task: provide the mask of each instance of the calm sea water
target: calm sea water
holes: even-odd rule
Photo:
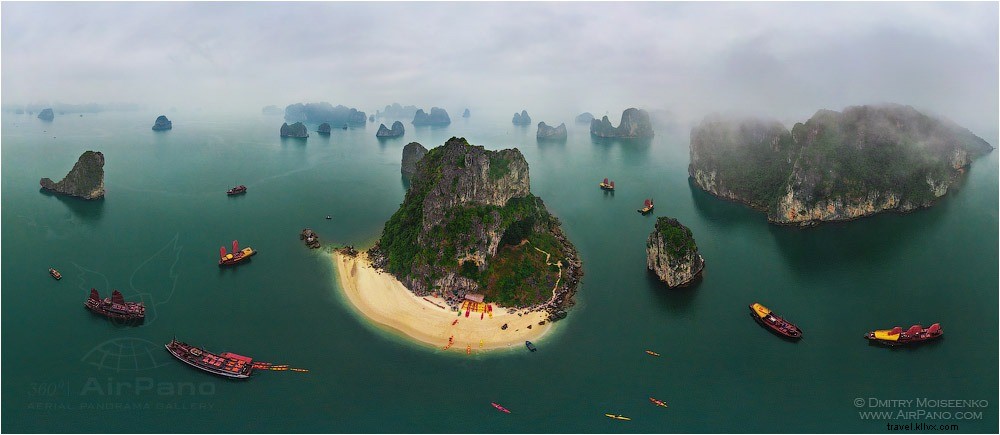
[[[447,128],[408,128],[404,138],[378,141],[372,125],[299,140],[279,139],[280,118],[257,116],[220,118],[168,112],[175,129],[160,133],[149,130],[157,113],[62,115],[49,124],[27,115],[2,116],[2,431],[44,432],[884,432],[887,423],[957,424],[960,432],[998,431],[998,152],[975,161],[964,185],[933,208],[906,215],[888,215],[804,230],[768,225],[764,215],[699,191],[687,182],[688,130],[658,125],[656,139],[637,143],[591,140],[586,126],[571,125],[566,144],[536,144],[534,127],[510,126],[509,116],[458,118]],[[418,348],[359,319],[339,295],[329,257],[305,248],[296,236],[303,227],[313,227],[326,243],[370,245],[405,194],[399,168],[402,146],[413,140],[432,148],[458,135],[491,149],[518,147],[530,163],[532,192],[543,198],[581,252],[586,274],[576,307],[533,354],[523,350],[468,356]],[[635,213],[645,197],[655,198],[657,215],[673,216],[691,228],[707,264],[703,281],[692,289],[670,291],[646,273],[644,244],[656,218]],[[220,379],[178,363],[162,348],[173,336],[215,351],[231,351],[311,370],[307,373],[261,372],[243,383]],[[62,177],[88,148],[105,153],[107,199],[92,203],[39,193],[38,179]],[[106,294],[113,288],[148,305],[148,319],[142,327],[115,326],[81,307],[91,286]],[[912,350],[870,347],[862,337],[866,330],[942,322],[946,338]],[[798,343],[785,342],[762,329],[749,318],[747,305],[757,300],[801,326],[805,337]],[[250,264],[225,271],[216,266],[218,248],[235,239],[260,251]],[[885,406],[872,400],[956,399],[989,401],[985,409]],[[919,411],[950,412],[950,418],[862,418],[861,411]],[[532,114],[539,121],[572,123],[572,114]],[[595,186],[602,177],[614,178],[619,189],[612,197]],[[237,183],[248,185],[248,195],[229,199],[223,192]],[[61,270],[65,278],[57,283],[45,273],[49,266]],[[629,415],[629,423],[607,419],[604,413]],[[513,414],[499,414],[489,402],[503,403]],[[650,405],[649,396],[668,402],[668,410]]]

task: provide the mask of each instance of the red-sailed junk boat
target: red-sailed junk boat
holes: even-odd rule
[[[636,211],[640,213],[644,215],[645,215],[653,211],[654,207],[653,201],[650,199],[646,199],[644,202],[644,206]]]
[[[797,339],[801,338],[802,334],[801,330],[795,325],[788,322],[762,305],[755,302],[749,306],[754,319],[759,323],[780,336],[791,339]]]
[[[599,186],[602,190],[606,190],[611,191],[615,190],[615,185],[613,180],[609,182],[608,178],[604,178],[604,179],[599,185]]]
[[[220,247],[220,254],[219,267],[235,265],[248,259],[256,253],[251,247],[247,247],[242,250],[238,250],[238,241],[234,240],[233,243],[233,253],[227,253],[225,247]]]
[[[877,330],[868,332],[865,337],[872,342],[892,346],[912,344],[928,341],[941,337],[943,333],[939,323],[935,323],[927,328],[923,328],[920,324],[911,326],[908,330],[904,331],[897,326],[890,330]]]
[[[110,298],[101,299],[97,290],[92,288],[89,297],[85,302],[85,307],[92,312],[99,314],[117,321],[136,323],[143,323],[145,314],[145,305],[141,302],[125,302],[121,293],[115,289]]]
[[[227,195],[236,195],[246,193],[247,189],[245,185],[240,185],[227,190]]]
[[[253,362],[252,358],[228,352],[224,352],[220,354],[215,354],[200,348],[173,339],[165,347],[174,357],[191,366],[210,373],[226,377],[242,379],[250,377],[253,371]]]

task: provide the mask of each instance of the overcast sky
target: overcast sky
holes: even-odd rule
[[[622,108],[637,107],[671,112],[684,119],[699,119],[710,111],[754,113],[784,120],[803,120],[820,108],[839,110],[848,105],[884,102],[908,104],[944,115],[984,136],[996,136],[998,110],[998,3],[523,3],[317,3],[40,3],[2,2],[2,99],[4,103],[41,103],[134,102],[142,105],[258,113],[263,105],[326,101],[370,112],[393,102],[447,108],[452,114],[464,107],[502,112],[529,111],[610,114],[616,124]]]

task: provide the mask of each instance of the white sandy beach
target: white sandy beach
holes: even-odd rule
[[[480,320],[480,313],[470,313],[469,317],[449,309],[442,298],[416,296],[392,275],[378,271],[370,265],[365,252],[353,257],[336,252],[333,256],[341,289],[353,306],[371,321],[423,344],[441,349],[446,347],[451,336],[455,339],[449,350],[465,353],[470,346],[472,353],[484,350],[523,347],[526,340],[536,341],[551,328],[551,323],[537,324],[547,319],[546,313],[541,311],[518,315],[493,304],[493,318],[487,314]],[[503,324],[509,325],[505,331],[500,328]]]

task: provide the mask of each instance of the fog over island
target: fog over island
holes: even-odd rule
[[[312,3],[2,3],[2,94],[3,104],[132,102],[159,112],[172,108],[259,115],[263,106],[325,101],[371,112],[394,102],[421,107],[437,106],[458,114],[465,108],[498,116],[497,123],[509,123],[509,114],[522,109],[541,115],[564,113],[565,121],[586,110],[598,117],[635,106],[691,124],[710,112],[738,112],[790,120],[806,118],[821,108],[839,110],[850,105],[887,102],[904,104],[947,117],[995,143],[998,113],[998,4],[988,3]]]

